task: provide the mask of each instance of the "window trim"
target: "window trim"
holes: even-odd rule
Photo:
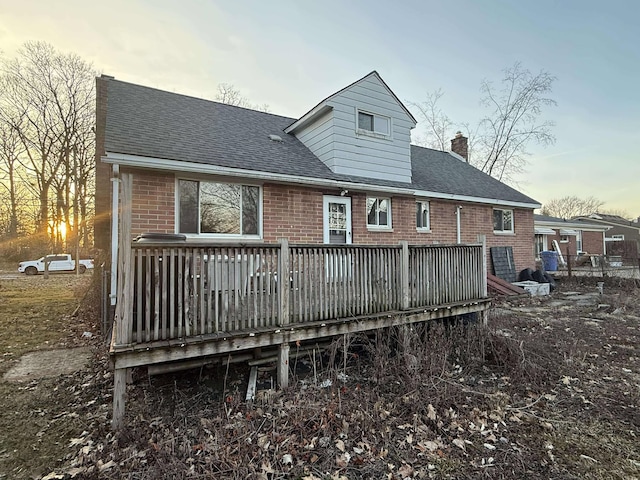
[[[419,204],[426,204],[427,206],[427,226],[418,226],[417,223],[417,215],[416,218],[416,230],[419,232],[423,232],[427,233],[431,232],[431,223],[430,218],[431,214],[430,205],[430,201],[426,199],[416,199],[416,206]]]
[[[511,212],[511,229],[509,230],[501,229],[503,230],[496,230],[494,224],[493,229],[493,233],[497,235],[515,235],[515,217],[513,209],[501,208],[492,208],[492,223],[493,223],[496,210],[503,212],[507,211]]]
[[[356,134],[361,135],[368,136],[381,139],[385,139],[389,140],[392,139],[392,130],[393,132],[392,118],[389,116],[380,114],[364,109],[356,108],[355,121],[355,128]],[[362,128],[360,128],[359,119],[361,113],[373,117],[373,128],[375,128],[375,117],[386,119],[388,124],[389,129],[388,133],[377,132],[374,130],[369,130]]]
[[[262,240],[264,235],[263,228],[263,210],[264,206],[263,197],[263,185],[256,183],[236,182],[225,179],[209,178],[197,178],[193,176],[175,176],[175,187],[174,196],[175,200],[174,211],[174,229],[175,233],[185,235],[187,240],[196,239],[254,240]],[[213,233],[184,233],[180,232],[180,180],[187,181],[195,181],[199,183],[220,183],[254,187],[258,187],[258,234],[235,234]],[[200,228],[200,205],[198,205],[198,217],[197,221],[198,229]],[[240,221],[242,225],[242,218]]]
[[[392,198],[389,196],[367,195],[365,201],[365,218],[367,229],[373,231],[392,231],[393,227],[392,222],[393,218],[392,211]],[[387,225],[369,224],[368,211],[367,205],[369,200],[373,198],[379,200],[388,200]],[[379,221],[379,215],[376,215],[377,220]],[[379,211],[375,212],[379,214]]]
[[[570,236],[568,235],[560,235],[559,243],[564,243],[562,244],[570,243]]]

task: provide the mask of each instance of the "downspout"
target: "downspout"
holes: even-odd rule
[[[110,300],[111,306],[115,306],[117,298],[117,288],[118,244],[119,210],[119,186],[120,182],[119,175],[119,164],[113,164],[113,174],[111,178],[112,186],[112,211],[111,240],[111,277]]]
[[[460,219],[462,206],[458,205],[457,207],[456,205],[456,222],[457,240],[457,244],[461,244],[461,221]]]

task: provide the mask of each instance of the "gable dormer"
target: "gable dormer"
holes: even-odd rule
[[[287,128],[284,132],[293,134],[336,174],[340,174],[410,183],[411,176],[410,132],[416,125],[416,120],[376,72],[374,71],[359,80],[328,97]]]

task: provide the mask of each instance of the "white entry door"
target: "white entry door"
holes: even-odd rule
[[[324,243],[337,244],[352,244],[351,216],[351,198],[347,197],[325,195],[323,198],[323,231]]]

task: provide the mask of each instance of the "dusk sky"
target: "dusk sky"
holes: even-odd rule
[[[271,112],[297,118],[327,96],[375,69],[404,103],[423,100],[427,93],[441,88],[445,93],[440,106],[457,123],[476,123],[482,114],[479,104],[481,80],[501,80],[503,70],[518,61],[534,73],[545,70],[557,77],[552,94],[558,105],[549,109],[545,118],[555,121],[556,144],[543,148],[531,145],[528,172],[518,177],[518,188],[541,203],[566,195],[594,196],[605,202],[605,209],[625,210],[632,217],[640,216],[640,27],[640,1],[547,0],[525,1],[518,0],[437,2],[433,1],[259,1],[237,0],[128,1],[88,2],[84,0],[47,1],[25,0],[0,0],[0,50],[10,58],[25,41],[44,40],[63,52],[74,52],[92,63],[97,71],[130,82],[214,100],[218,83],[232,83],[255,104],[268,104]],[[419,124],[413,134],[419,136],[423,127]]]

